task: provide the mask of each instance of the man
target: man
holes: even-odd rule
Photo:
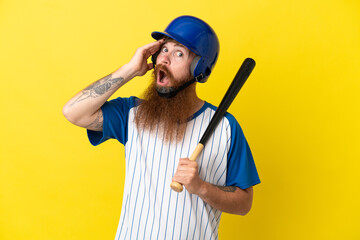
[[[233,116],[227,113],[213,133],[198,159],[194,162],[188,159],[200,139],[216,109],[214,106],[198,98],[196,92],[196,82],[206,82],[217,60],[219,49],[218,38],[210,26],[200,19],[189,16],[181,16],[172,21],[163,32],[153,32],[152,36],[157,40],[138,49],[130,61],[111,74],[97,81],[73,97],[64,107],[63,112],[66,118],[74,124],[88,129],[88,135],[92,145],[97,145],[113,137],[125,145],[126,175],[121,215],[115,239],[216,239],[220,218],[222,212],[244,215],[251,209],[253,194],[252,186],[260,182],[248,144],[239,125]],[[153,82],[145,92],[142,100],[136,97],[122,98],[106,101],[117,89],[136,76],[142,76],[154,67]],[[173,180],[184,185],[185,189],[180,193],[172,191],[169,185]],[[151,55],[153,63],[146,63]]]

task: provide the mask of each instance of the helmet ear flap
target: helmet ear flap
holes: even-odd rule
[[[197,82],[203,83],[207,81],[207,76],[210,74],[211,70],[209,69],[207,68],[204,72],[204,58],[203,58],[200,56],[196,56],[193,60],[190,66],[190,70],[193,78],[194,77],[195,78]],[[208,71],[210,70],[210,72]]]
[[[196,77],[195,74],[195,70],[198,65],[199,62],[201,58],[201,56],[195,56],[195,57],[192,62],[190,66],[190,71],[192,76],[195,77]]]

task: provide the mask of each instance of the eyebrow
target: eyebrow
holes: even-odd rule
[[[161,47],[162,47],[169,42],[173,42],[175,46],[177,46],[185,49],[188,53],[189,54],[190,54],[190,50],[182,44],[177,42],[178,41],[172,40],[167,40],[169,41],[165,41],[162,45]]]

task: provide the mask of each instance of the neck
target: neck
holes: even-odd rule
[[[191,115],[195,114],[198,110],[199,111],[204,104],[204,100],[200,99],[197,95],[196,90],[196,83],[195,83],[188,87],[192,88],[191,89],[191,92],[189,98],[193,99],[190,101],[194,104],[192,104]]]

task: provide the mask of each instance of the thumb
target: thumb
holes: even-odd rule
[[[154,69],[152,68],[154,67],[153,63],[149,63],[147,64],[148,70]]]

